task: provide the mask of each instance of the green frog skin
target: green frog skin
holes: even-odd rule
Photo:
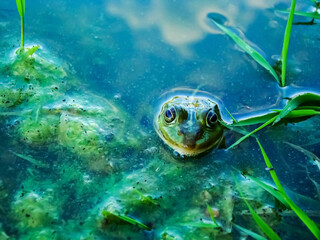
[[[203,153],[215,147],[217,147],[223,138],[224,127],[221,122],[222,121],[219,109],[217,103],[210,99],[205,97],[183,96],[177,96],[163,104],[160,111],[155,120],[155,129],[164,142],[181,155],[186,156],[195,156],[201,153]]]

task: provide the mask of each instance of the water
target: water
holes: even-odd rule
[[[52,134],[52,141],[36,144],[24,141],[20,134],[29,134],[20,129],[27,120],[34,121],[34,117],[23,115],[1,118],[0,221],[0,233],[16,239],[162,239],[168,234],[177,239],[211,239],[215,237],[223,239],[239,239],[241,234],[230,225],[233,216],[234,223],[261,234],[234,188],[230,166],[272,183],[259,149],[254,139],[248,139],[236,148],[228,151],[217,149],[194,160],[178,158],[158,137],[153,128],[153,121],[162,103],[174,95],[197,90],[207,96],[212,95],[221,102],[221,111],[226,107],[237,119],[281,107],[285,104],[284,98],[303,91],[319,92],[319,38],[318,25],[293,25],[289,50],[287,79],[289,86],[282,90],[270,75],[234,44],[230,38],[222,33],[208,20],[207,15],[213,12],[253,45],[273,65],[280,56],[287,15],[275,10],[289,8],[289,1],[190,1],[183,3],[176,1],[84,1],[26,1],[25,42],[28,47],[39,43],[38,55],[67,70],[68,78],[47,85],[58,86],[61,96],[44,97],[44,106],[55,108],[76,102],[85,108],[90,114],[62,118],[73,124],[79,120],[89,125],[84,127],[92,135],[88,136],[81,132],[81,127],[72,128],[77,137],[63,137],[61,130],[61,117],[45,118],[47,113],[40,111],[39,119],[59,127]],[[317,222],[319,222],[319,168],[304,153],[283,142],[302,146],[319,157],[319,118],[315,117],[303,122],[268,128],[257,135],[265,149],[290,197]],[[14,1],[2,1],[0,5],[0,59],[1,69],[11,61],[20,40],[20,21]],[[274,210],[264,216],[270,225],[284,239],[313,238],[310,232],[290,210],[281,212]],[[237,175],[238,180],[248,189],[245,193],[255,208],[274,208],[275,202],[271,196]],[[216,220],[223,226],[225,234],[219,235],[216,230],[193,227],[189,223],[211,220],[205,208],[207,202],[220,213]],[[153,229],[146,232],[119,220],[104,220],[101,211],[105,209],[135,218]],[[227,131],[225,144],[229,145],[239,138],[239,134]],[[35,105],[24,103],[16,111],[39,109],[39,102],[34,100]],[[297,4],[296,10],[312,11],[309,1]],[[30,156],[48,167],[42,167],[16,155]],[[13,76],[1,72],[1,84],[7,83]],[[144,199],[139,192],[156,200],[156,205]],[[46,96],[47,92],[40,84],[37,95]],[[309,21],[302,17],[295,17],[294,22]],[[19,78],[19,87],[27,84]],[[228,115],[224,112],[224,120],[230,121]],[[109,103],[120,111],[116,114]]]

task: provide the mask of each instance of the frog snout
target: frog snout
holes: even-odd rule
[[[192,128],[194,129],[181,128],[178,133],[178,135],[183,135],[183,144],[187,146],[189,148],[195,148],[197,140],[198,140],[202,137],[203,131],[201,128]]]

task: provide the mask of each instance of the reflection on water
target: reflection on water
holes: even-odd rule
[[[288,1],[189,1],[185,2],[152,0],[148,1],[57,1],[50,3],[44,1],[26,1],[26,45],[41,44],[36,60],[43,58],[50,62],[36,62],[36,67],[27,71],[17,65],[11,68],[15,49],[19,46],[20,24],[14,1],[0,2],[0,87],[7,92],[0,97],[7,98],[8,91],[15,104],[1,103],[0,148],[0,239],[6,235],[18,239],[68,239],[239,239],[240,235],[231,224],[235,223],[261,234],[234,188],[233,171],[252,205],[283,239],[311,238],[308,231],[290,211],[284,209],[269,195],[238,174],[238,170],[272,183],[254,138],[248,139],[236,148],[229,150],[217,149],[195,159],[178,158],[158,137],[153,128],[153,120],[162,103],[176,95],[212,96],[218,103],[225,121],[232,122],[226,108],[237,118],[268,111],[283,106],[283,98],[304,91],[319,92],[319,34],[315,26],[294,25],[289,53],[288,78],[290,86],[280,89],[270,75],[208,21],[207,14],[215,13],[225,19],[225,23],[256,46],[268,61],[273,62],[280,54],[287,15],[278,13],[276,9],[289,7]],[[257,134],[290,197],[314,219],[319,222],[320,201],[319,165],[311,156],[319,156],[319,118],[315,117],[304,122],[270,127]],[[200,225],[212,222],[205,206],[208,202],[222,227],[222,232]],[[138,219],[153,231],[144,231],[119,219],[118,214]],[[230,145],[240,137],[239,133],[225,130],[226,146]],[[309,3],[299,3],[296,9],[307,10]],[[103,208],[111,214],[106,221],[101,213]]]

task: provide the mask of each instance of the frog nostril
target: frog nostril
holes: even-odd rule
[[[178,134],[185,134],[187,132],[183,129],[180,129],[178,132]]]

